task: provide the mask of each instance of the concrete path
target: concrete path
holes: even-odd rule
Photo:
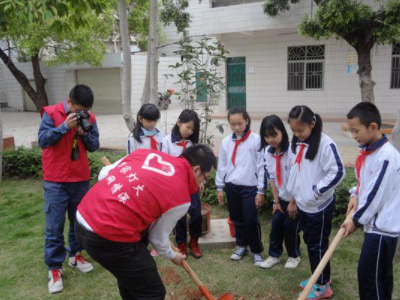
[[[19,146],[31,147],[32,143],[37,141],[37,134],[40,122],[40,117],[38,113],[28,112],[18,112],[6,109],[2,111],[4,134],[14,136],[16,145]],[[97,120],[100,133],[100,143],[102,148],[121,149],[125,149],[126,140],[129,134],[129,132],[121,115],[98,115]],[[338,122],[324,122],[324,132],[334,139],[340,150],[344,162],[348,165],[354,164],[358,151],[356,142],[343,134],[340,127],[342,123]],[[178,103],[173,103],[167,111],[163,112],[157,128],[163,131],[169,133],[182,110]],[[217,154],[221,141],[226,135],[231,133],[229,126],[225,126],[225,131],[222,135],[215,127],[216,124],[224,124],[228,125],[226,119],[220,118],[213,120],[211,127],[214,135],[214,149]],[[258,133],[260,127],[261,121],[258,116],[252,123],[252,130]],[[290,128],[286,125],[289,135],[291,135]]]

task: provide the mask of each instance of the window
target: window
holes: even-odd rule
[[[394,89],[399,89],[400,87],[400,43],[395,43],[394,45],[393,43],[392,56],[392,62],[391,81],[391,88]]]
[[[303,90],[323,90],[324,61],[324,45],[319,45],[317,46],[289,47],[288,52],[288,91]]]

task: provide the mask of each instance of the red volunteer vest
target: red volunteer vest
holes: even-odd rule
[[[106,239],[117,242],[136,242],[140,240],[144,231],[166,212],[173,208],[191,202],[190,195],[197,192],[197,183],[189,163],[184,158],[176,157],[157,151],[149,149],[138,149],[126,157],[113,169],[109,173],[107,177],[97,183],[85,196],[78,207],[79,212],[85,220],[96,233]]]
[[[72,161],[70,157],[73,139],[77,128],[75,128],[70,130],[63,136],[59,142],[48,148],[42,150],[42,162],[43,178],[45,181],[60,182],[78,182],[90,180],[90,172],[86,148],[80,137],[78,143],[80,151],[79,159],[76,161]],[[42,117],[45,111],[53,121],[55,128],[59,126],[65,121],[67,117],[64,106],[64,102],[63,102],[56,105],[44,107],[41,112]],[[95,121],[95,116],[91,112],[89,121],[93,124]]]

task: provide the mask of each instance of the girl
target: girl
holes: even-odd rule
[[[181,154],[186,148],[198,143],[199,139],[200,125],[200,121],[196,111],[185,109],[180,114],[177,121],[170,134],[164,137],[162,144],[161,151],[176,157],[181,155]],[[198,193],[191,196],[191,205],[188,211],[190,218],[189,224],[190,236],[189,247],[193,256],[196,258],[200,258],[202,253],[199,247],[198,240],[201,234],[202,228],[201,201]],[[186,216],[179,220],[175,228],[176,242],[181,253],[187,255],[186,247],[187,235],[187,227]]]
[[[280,262],[279,258],[283,252],[282,244],[284,240],[289,257],[285,265],[285,268],[293,269],[297,267],[300,262],[300,249],[299,222],[299,218],[291,219],[286,211],[292,195],[287,191],[287,184],[290,172],[290,156],[288,152],[290,145],[288,135],[282,120],[277,115],[271,115],[264,118],[261,124],[260,132],[261,140],[261,146],[260,151],[264,151],[266,176],[272,191],[274,201],[273,206],[273,213],[272,226],[270,235],[269,258],[259,265],[263,268],[269,269]]]
[[[158,108],[153,104],[144,104],[140,109],[137,115],[137,121],[135,127],[130,135],[129,135],[127,143],[127,154],[129,154],[135,150],[141,148],[151,149],[156,150],[160,150],[160,145],[163,138],[165,135],[156,128],[157,123],[160,117],[160,112]]]
[[[259,266],[263,261],[262,253],[263,247],[261,240],[261,232],[257,210],[264,203],[264,179],[263,154],[259,152],[260,146],[260,137],[255,133],[251,132],[250,128],[251,122],[249,115],[244,109],[236,107],[230,110],[228,114],[228,121],[233,133],[225,138],[223,140],[220,148],[216,181],[219,203],[223,206],[223,191],[224,185],[226,192],[230,217],[235,227],[237,250],[231,255],[231,259],[236,261],[241,259],[248,253],[247,246],[250,246],[250,250],[254,255],[254,265]]]
[[[287,189],[294,196],[288,207],[288,213],[292,218],[299,217],[304,235],[304,240],[307,246],[312,274],[328,248],[334,207],[334,189],[343,179],[345,175],[345,170],[336,145],[332,139],[322,132],[322,121],[319,115],[306,106],[295,106],[289,113],[289,122],[293,135],[291,146],[293,157]],[[307,299],[323,299],[328,298],[333,294],[330,285],[330,264],[328,263]],[[300,283],[300,287],[304,288],[308,281],[308,279]]]

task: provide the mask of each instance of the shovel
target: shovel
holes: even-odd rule
[[[314,285],[318,279],[333,254],[334,250],[335,251],[344,235],[345,231],[343,228],[340,228],[331,244],[315,270],[312,276],[309,280],[306,286],[299,297],[298,300],[305,300],[311,291]],[[346,220],[351,219],[355,211],[354,212],[354,209],[347,215]]]
[[[208,300],[234,300],[234,299],[230,293],[226,293],[220,297],[218,298],[214,298],[208,290],[203,284],[200,280],[186,261],[187,260],[183,260],[181,264],[182,266],[197,286],[204,297]],[[175,252],[179,252],[179,251],[171,242],[171,246],[172,248]]]

